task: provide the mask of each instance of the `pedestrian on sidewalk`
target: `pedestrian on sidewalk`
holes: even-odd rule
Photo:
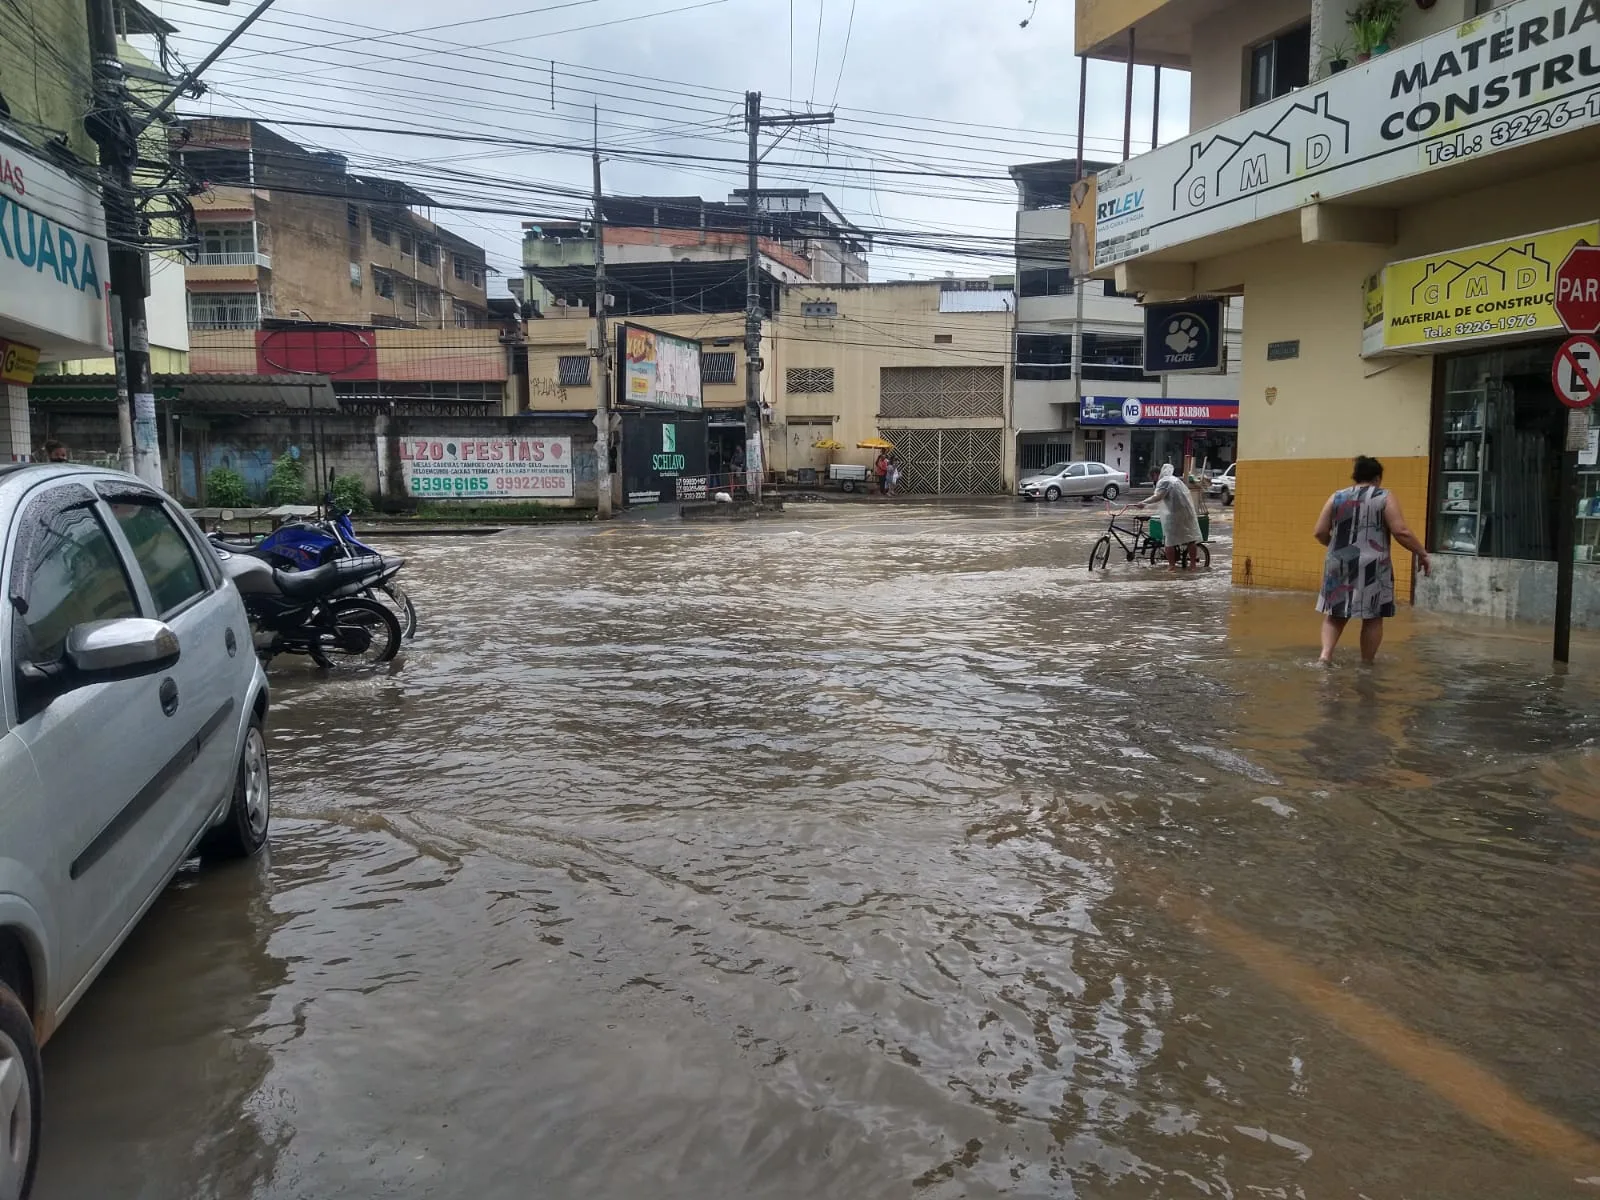
[[[877,482],[879,494],[887,495],[889,464],[888,451],[880,450],[873,467],[873,472]]]
[[[886,495],[894,496],[897,492],[902,473],[898,456],[890,456],[885,477],[885,483]]]
[[[1428,552],[1406,522],[1396,495],[1382,487],[1383,464],[1375,458],[1361,456],[1354,460],[1353,486],[1336,492],[1326,501],[1313,534],[1327,549],[1323,582],[1316,607],[1323,615],[1321,664],[1329,665],[1347,623],[1355,618],[1362,621],[1360,643],[1363,662],[1374,662],[1383,639],[1385,619],[1396,615],[1395,586],[1390,539],[1397,540],[1417,557],[1424,575],[1432,573]]]

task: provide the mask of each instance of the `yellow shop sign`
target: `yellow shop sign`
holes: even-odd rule
[[[0,339],[0,384],[27,386],[33,382],[40,359],[40,352],[36,348]]]
[[[1553,306],[1555,273],[1572,248],[1580,243],[1600,244],[1600,221],[1468,247],[1447,253],[1391,263],[1367,281],[1364,292],[1363,354],[1443,352],[1467,343],[1563,330]]]

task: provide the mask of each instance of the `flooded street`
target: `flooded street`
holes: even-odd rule
[[[1380,665],[1318,671],[1310,599],[1232,590],[1224,524],[1214,571],[1197,579],[1115,561],[1101,576],[1083,570],[1103,516],[1064,504],[1028,510],[816,506],[763,526],[613,525],[398,543],[423,630],[393,672],[332,681],[288,661],[273,667],[274,839],[261,863],[180,876],[46,1051],[46,1138],[37,1199],[208,1197],[738,1198],[1045,1197],[1554,1197],[1600,1195],[1600,641],[1579,638],[1571,675],[1552,675],[1542,631],[1408,613],[1393,623]]]

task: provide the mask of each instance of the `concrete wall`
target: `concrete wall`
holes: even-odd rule
[[[406,501],[393,439],[412,437],[564,436],[573,438],[576,497],[549,502],[557,507],[593,507],[596,502],[593,423],[558,419],[487,417],[411,417],[377,418],[330,413],[313,424],[309,417],[288,414],[267,416],[183,415],[174,420],[162,412],[163,454],[169,485],[186,503],[200,502],[200,482],[211,469],[224,466],[240,472],[255,499],[263,499],[275,459],[297,450],[310,488],[314,450],[337,475],[358,475],[371,496],[383,495],[389,505]],[[117,425],[112,410],[61,412],[42,405],[33,412],[32,437],[40,443],[50,437],[71,446],[74,461],[116,464]]]
[[[1427,356],[1365,360],[1360,357],[1364,280],[1386,263],[1594,219],[1592,197],[1600,186],[1600,164],[1587,162],[1400,210],[1398,242],[1392,246],[1308,246],[1290,240],[1199,263],[1198,286],[1204,290],[1243,287],[1249,309],[1242,355],[1239,483],[1234,568],[1236,582],[1314,591],[1320,584],[1322,552],[1310,532],[1327,494],[1348,482],[1350,458],[1363,453],[1381,458],[1411,523],[1420,531],[1426,524],[1434,360]],[[1544,578],[1536,567],[1503,572],[1451,562],[1441,582],[1418,593],[1422,601],[1450,607],[1466,595],[1510,597],[1492,602],[1521,614],[1536,611],[1522,598]],[[1293,361],[1267,362],[1268,342],[1300,339],[1301,356]],[[1409,592],[1409,555],[1397,555],[1402,597]]]
[[[84,130],[83,117],[90,107],[89,70],[90,63],[86,8],[82,0],[39,0],[25,5],[0,4],[0,84],[18,134],[42,146],[51,136],[25,126],[40,126],[65,136],[73,152],[86,162],[97,162],[97,149]]]

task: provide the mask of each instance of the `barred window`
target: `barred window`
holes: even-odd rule
[[[561,356],[558,360],[558,382],[563,387],[587,387],[590,383],[591,360],[590,356]]]
[[[260,323],[261,307],[258,293],[207,293],[193,292],[188,295],[189,321],[191,328],[206,330],[225,329],[257,329]]]
[[[734,384],[736,376],[736,355],[731,352],[709,352],[701,354],[702,383],[707,384]]]
[[[787,372],[786,389],[789,394],[821,394],[834,392],[835,374],[833,367],[824,368],[790,368]]]

